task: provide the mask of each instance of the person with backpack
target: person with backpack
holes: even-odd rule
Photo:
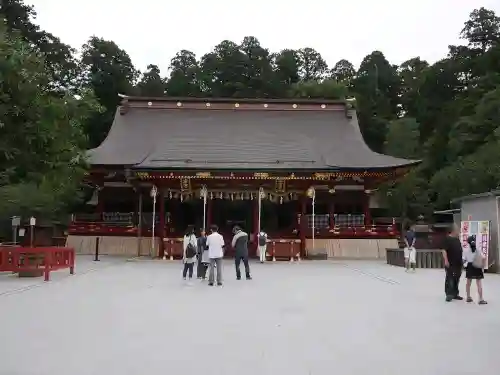
[[[206,272],[208,268],[209,260],[208,254],[207,239],[205,230],[201,229],[200,233],[200,237],[198,237],[197,241],[198,255],[197,278],[202,280],[206,280]]]
[[[193,274],[194,265],[196,261],[197,251],[197,238],[196,238],[194,226],[190,225],[187,229],[186,233],[183,239],[183,262],[184,266],[183,271],[183,277],[184,281],[188,275],[190,281],[192,280]]]
[[[267,247],[268,235],[264,231],[260,231],[262,232],[259,232],[257,237],[258,245],[258,250],[260,261],[263,264],[266,260],[266,255]]]
[[[472,280],[476,280],[477,290],[478,290],[479,304],[482,305],[488,304],[483,298],[482,280],[484,277],[484,272],[483,270],[486,264],[486,259],[481,250],[477,250],[476,243],[476,237],[477,236],[473,235],[468,237],[467,241],[469,245],[469,249],[466,250],[464,255],[466,263],[466,294],[467,296],[466,301],[469,303],[473,302],[470,292]]]

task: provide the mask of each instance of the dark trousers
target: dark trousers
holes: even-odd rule
[[[235,263],[236,275],[238,279],[241,278],[240,265],[240,264],[242,260],[244,264],[246,277],[249,278],[250,276],[250,269],[249,265],[248,256],[246,255],[240,255],[236,254],[235,259]]]
[[[455,297],[459,295],[459,285],[462,269],[458,267],[449,267],[444,269],[446,273],[445,280],[445,293],[447,297]]]
[[[183,276],[183,278],[186,278],[186,276],[188,273],[189,271],[189,278],[192,278],[193,275],[194,263],[184,263]]]
[[[204,263],[201,262],[201,255],[199,259],[198,258],[197,271],[197,277],[205,279],[208,266],[208,264]]]

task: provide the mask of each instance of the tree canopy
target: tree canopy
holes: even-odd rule
[[[413,217],[428,213],[437,208],[447,208],[451,199],[467,194],[487,191],[498,187],[500,180],[500,19],[493,11],[483,8],[472,10],[462,29],[457,31],[464,43],[452,46],[440,61],[431,63],[413,55],[399,65],[391,63],[380,50],[369,52],[356,70],[355,64],[341,57],[330,68],[320,52],[306,46],[296,50],[283,47],[282,51],[269,51],[255,36],[247,36],[241,41],[222,40],[214,49],[199,57],[187,50],[181,50],[171,59],[169,72],[160,72],[159,61],[152,61],[144,72],[139,71],[126,51],[112,41],[93,36],[78,51],[36,25],[34,10],[19,0],[3,0],[0,10],[4,19],[0,34],[0,136],[0,194],[0,214],[11,212],[13,206],[45,207],[67,205],[69,196],[75,196],[75,184],[82,172],[82,150],[100,145],[108,132],[121,94],[156,96],[261,98],[297,97],[339,99],[356,96],[360,127],[366,142],[374,151],[405,158],[421,158],[423,164],[402,179],[383,187],[392,214]]]

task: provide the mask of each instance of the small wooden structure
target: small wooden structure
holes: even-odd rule
[[[50,276],[50,272],[61,269],[70,268],[70,274],[74,274],[75,260],[75,251],[73,248],[57,247],[35,247],[37,248],[14,246],[0,246],[0,272],[11,272],[21,274],[25,272],[30,273],[34,276],[39,276],[44,275],[44,280],[49,282]]]

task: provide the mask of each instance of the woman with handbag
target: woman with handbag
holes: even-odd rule
[[[466,288],[467,302],[473,302],[473,299],[471,297],[470,292],[472,280],[476,280],[477,287],[479,299],[479,304],[482,305],[488,304],[483,298],[482,278],[484,280],[484,268],[486,263],[486,259],[480,250],[477,250],[476,243],[476,235],[471,235],[473,236],[468,237],[467,241],[469,245],[469,249],[464,254],[466,262]]]

